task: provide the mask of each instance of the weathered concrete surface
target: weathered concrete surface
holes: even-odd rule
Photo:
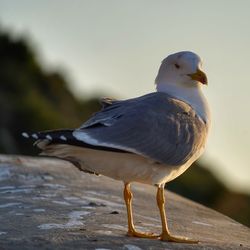
[[[11,156],[0,155],[0,249],[100,249],[122,249],[126,250],[155,249],[250,249],[250,230],[242,225],[212,210],[171,193],[167,192],[166,196],[167,202],[167,210],[171,231],[177,234],[200,240],[199,245],[178,244],[146,239],[126,237],[127,224],[126,213],[122,195],[123,184],[102,176],[98,177],[80,172],[69,163],[53,159]],[[160,232],[160,223],[159,216],[155,201],[155,188],[143,185],[134,185],[134,207],[136,224],[140,230],[145,231]]]

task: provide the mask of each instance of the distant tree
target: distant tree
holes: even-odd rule
[[[93,99],[82,101],[77,100],[68,88],[69,84],[65,80],[63,76],[58,72],[45,72],[40,65],[36,58],[35,54],[25,40],[21,39],[13,39],[7,34],[0,31],[0,124],[0,152],[5,153],[18,153],[33,154],[37,152],[31,145],[26,143],[21,136],[21,132],[26,131],[32,131],[52,129],[56,128],[77,127],[93,112],[98,110],[100,106],[97,99]]]

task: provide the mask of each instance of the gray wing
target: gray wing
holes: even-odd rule
[[[99,112],[94,115],[78,129],[73,132],[73,136],[78,140],[92,145],[118,149],[142,155],[153,160],[170,165],[177,165],[182,164],[189,160],[196,152],[204,146],[207,133],[206,124],[199,118],[191,107],[183,102],[173,98],[164,93],[152,93],[141,97],[122,101],[115,101],[106,106]]]

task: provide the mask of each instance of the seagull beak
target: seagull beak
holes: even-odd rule
[[[188,74],[188,76],[190,76],[192,80],[195,80],[201,82],[201,83],[206,85],[208,84],[207,77],[205,73],[199,69],[198,68],[196,72],[192,74]]]

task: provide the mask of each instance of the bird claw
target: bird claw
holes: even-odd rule
[[[155,239],[159,239],[160,237],[160,235],[157,235],[153,233],[145,232],[132,231],[128,231],[127,234],[127,236],[133,237],[146,238]]]
[[[163,233],[160,235],[160,239],[163,241],[173,242],[180,243],[195,244],[196,244],[200,241],[190,239],[186,237],[177,236],[173,236],[167,233]]]

